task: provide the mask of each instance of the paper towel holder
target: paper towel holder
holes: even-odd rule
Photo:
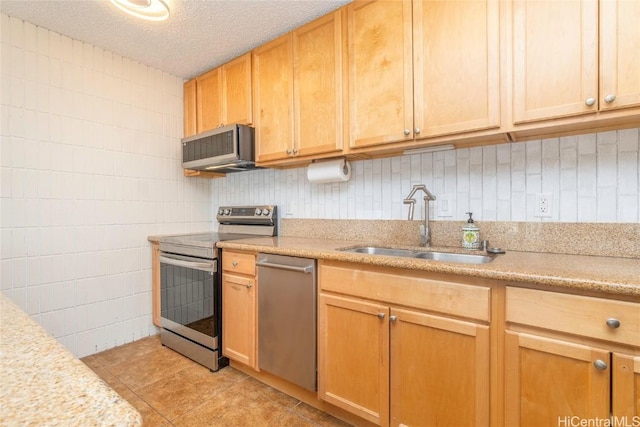
[[[312,169],[320,167],[321,168],[323,164],[336,163],[339,161],[342,161],[342,166],[335,165],[340,168],[329,174],[335,176],[330,176],[315,182],[321,183],[336,182],[344,182],[350,180],[351,170],[351,166],[346,158],[342,157],[343,158],[335,158],[314,160],[309,165],[307,169],[307,177],[309,181],[313,183],[314,179],[310,175]]]

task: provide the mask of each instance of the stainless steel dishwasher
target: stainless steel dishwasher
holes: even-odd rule
[[[257,258],[258,290],[258,352],[259,368],[312,391],[316,391],[317,350],[316,331],[317,318],[316,275],[316,261],[312,259],[259,253]]]

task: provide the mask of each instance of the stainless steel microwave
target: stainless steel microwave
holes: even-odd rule
[[[232,124],[182,139],[182,164],[184,169],[188,169],[228,173],[255,169],[255,147],[254,128],[246,125]]]

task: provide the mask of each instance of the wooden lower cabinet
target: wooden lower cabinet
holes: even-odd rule
[[[485,426],[489,425],[489,393],[490,339],[488,326],[413,311],[392,308],[390,320],[391,370],[391,426]]]
[[[320,398],[325,401],[355,414],[377,425],[388,425],[389,401],[389,307],[356,299],[332,296],[320,294],[318,302],[318,336],[320,341],[318,347],[318,388]]]
[[[505,426],[559,426],[559,420],[568,420],[564,425],[570,425],[569,419],[574,416],[583,419],[607,418],[609,414],[610,384],[610,356],[608,351],[584,345],[521,333],[515,333],[507,331],[505,339],[506,379],[505,391],[506,401],[506,411]],[[601,370],[593,365],[598,361],[606,364],[607,369]]]
[[[619,419],[624,419],[628,421],[635,420],[636,425],[640,425],[640,356],[634,356],[617,353],[613,353],[612,356],[612,414]]]
[[[353,298],[321,294],[319,298],[319,335],[322,341],[319,346],[319,395],[321,399],[353,413],[377,425],[410,426],[428,425],[449,426],[485,426],[489,424],[489,370],[490,342],[488,326],[410,310],[396,308]]]
[[[578,425],[618,425],[623,426],[640,425],[640,304],[635,302],[512,287],[506,287],[505,377],[505,426]]]
[[[222,354],[230,359],[244,364],[257,370],[257,284],[255,262],[255,253],[230,250],[224,250],[222,260]]]
[[[223,355],[256,369],[256,306],[255,279],[223,273],[222,285],[223,327]]]

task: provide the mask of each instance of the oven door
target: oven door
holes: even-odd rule
[[[218,297],[216,294],[219,286],[217,282],[217,260],[192,257],[170,253],[160,252],[161,310],[161,326],[165,329],[213,350],[218,349],[218,317],[216,311]]]

